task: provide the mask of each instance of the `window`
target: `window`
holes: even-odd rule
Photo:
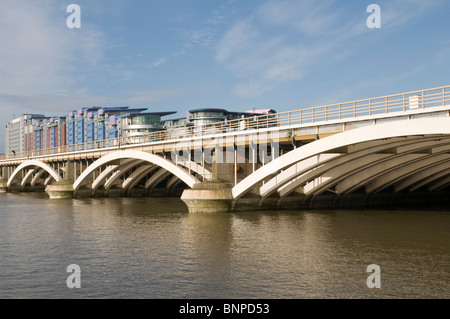
[[[160,118],[157,116],[136,116],[131,118],[131,125],[149,125],[153,124],[158,123],[160,122]]]

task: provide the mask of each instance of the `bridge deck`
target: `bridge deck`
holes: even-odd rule
[[[281,144],[291,143],[293,139],[301,143],[307,143],[311,141],[348,130],[364,126],[382,123],[393,120],[417,118],[424,116],[449,116],[450,108],[450,85],[441,87],[373,98],[277,113],[205,125],[198,127],[177,128],[131,137],[121,137],[113,139],[61,146],[49,149],[39,150],[34,150],[23,153],[0,155],[0,166],[17,164],[27,159],[33,158],[49,162],[75,160],[90,158],[96,159],[118,149],[137,149],[156,154],[170,152],[176,147],[180,150],[188,147],[193,150],[206,146],[212,139],[221,138],[221,145],[226,147],[228,143],[249,144],[250,139],[230,139],[237,136],[251,136],[263,134],[267,134],[267,139],[276,139]],[[261,142],[261,136],[257,137]]]

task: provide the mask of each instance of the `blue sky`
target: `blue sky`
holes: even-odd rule
[[[202,107],[215,107],[238,111],[256,108],[271,108],[282,111],[448,85],[450,66],[450,2],[443,0],[424,1],[416,0],[363,1],[271,0],[264,1],[242,0],[69,0],[0,0],[0,126],[22,113],[41,113],[47,115],[64,115],[72,110],[91,105],[147,107],[152,111],[179,111],[174,117],[184,116],[187,110]],[[73,2],[81,7],[81,29],[68,29],[66,7]],[[370,14],[365,9],[372,3],[381,7],[381,29],[368,29],[366,22]],[[0,153],[4,148],[4,129],[0,133]]]

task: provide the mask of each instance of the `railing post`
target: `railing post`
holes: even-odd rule
[[[425,107],[425,91],[422,91],[422,109],[426,108]]]
[[[443,90],[442,94],[443,98],[443,107],[445,107],[445,88],[441,89]]]
[[[405,94],[403,94],[403,111],[406,111],[405,96]]]

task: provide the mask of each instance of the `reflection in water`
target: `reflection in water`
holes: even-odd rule
[[[162,198],[95,198],[51,201],[43,194],[1,194],[0,202],[0,298],[281,298],[449,298],[450,213],[446,211],[305,211],[247,212],[223,214],[189,214],[181,200]],[[382,289],[369,289],[366,285],[366,266],[377,263],[381,268]],[[78,264],[81,269],[82,289],[68,289],[66,267],[71,264]]]

